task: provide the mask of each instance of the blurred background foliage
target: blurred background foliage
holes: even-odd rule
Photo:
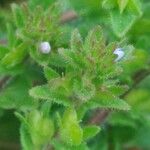
[[[122,81],[127,83],[132,86],[133,82],[133,78],[134,74],[141,70],[143,71],[148,68],[150,68],[150,1],[146,0],[141,0],[142,7],[141,11],[143,15],[139,17],[137,14],[137,19],[134,15],[135,20],[132,24],[131,28],[123,33],[123,34],[114,27],[111,21],[113,21],[110,17],[114,13],[111,9],[105,9],[102,5],[102,0],[58,0],[61,6],[61,10],[60,10],[62,14],[68,11],[73,10],[77,13],[77,18],[69,22],[63,24],[65,33],[65,37],[63,43],[67,46],[67,42],[70,37],[70,32],[75,28],[79,28],[80,32],[84,37],[90,29],[98,24],[103,28],[106,37],[107,42],[113,41],[117,40],[123,43],[124,42],[131,44],[135,47],[134,56],[135,58],[131,61],[127,62],[131,65],[125,65],[125,74],[120,77]],[[116,150],[121,150],[125,149],[132,150],[150,150],[150,141],[149,143],[150,135],[150,76],[147,75],[140,84],[136,85],[132,91],[125,97],[126,101],[131,105],[132,109],[130,112],[114,112],[109,115],[107,119],[102,126],[102,132],[95,137],[92,141],[88,141],[91,149],[96,150],[105,150],[109,149]],[[19,106],[20,102],[16,102],[12,103],[12,107],[10,107],[8,111],[2,109],[8,106],[4,106],[1,101],[0,116],[0,149],[3,150],[7,149],[8,150],[19,149],[19,123],[13,114],[14,108]],[[10,4],[14,2],[20,3],[23,1],[19,0],[14,1],[12,0],[0,0],[0,43],[4,45],[7,41],[6,32],[6,26],[7,22],[11,23],[12,15],[10,12]],[[36,5],[42,5],[45,9],[52,3],[56,0],[31,0],[27,2],[33,10]],[[18,85],[19,85],[21,79],[17,79]],[[3,93],[4,99],[8,93]],[[27,101],[26,106],[31,105]],[[12,89],[15,90],[12,82]],[[131,78],[126,78],[128,74]],[[117,10],[117,8],[113,8],[113,10]],[[134,18],[130,18],[132,22]],[[9,102],[9,106],[11,106]],[[140,77],[140,71],[139,74]]]

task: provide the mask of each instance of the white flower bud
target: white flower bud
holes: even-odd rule
[[[116,62],[123,58],[125,53],[124,52],[122,48],[117,48],[113,53],[118,56],[115,60],[115,62]]]
[[[41,42],[39,46],[39,49],[41,53],[46,54],[50,53],[51,49],[50,43],[48,42]]]

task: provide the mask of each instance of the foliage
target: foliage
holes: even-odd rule
[[[150,23],[149,12],[150,3],[145,0],[81,0],[70,0],[57,1],[51,0],[42,1],[38,0],[30,0],[19,4],[11,3],[11,13],[3,9],[0,18],[2,21],[3,33],[0,29],[1,36],[6,40],[6,43],[0,45],[0,73],[1,77],[0,84],[0,120],[10,108],[14,112],[16,117],[20,120],[20,141],[23,150],[45,150],[50,149],[63,150],[97,150],[100,148],[104,150],[110,149],[115,150],[128,150],[134,147],[146,150],[150,148],[150,144],[147,140],[150,136],[150,127],[149,108],[150,98],[149,89],[150,87],[148,75],[150,74],[149,36],[150,37],[149,27]],[[75,20],[67,20],[60,22],[66,13],[71,13],[70,9],[76,14]],[[101,116],[102,111],[108,112],[108,115]],[[4,25],[6,22],[4,17],[7,18],[6,33]],[[48,47],[49,49],[46,54],[42,51]],[[95,110],[99,110],[95,115]],[[16,124],[12,120],[12,125]],[[90,121],[96,119],[96,122]],[[44,43],[48,44],[45,47]],[[39,46],[43,43],[42,47]]]

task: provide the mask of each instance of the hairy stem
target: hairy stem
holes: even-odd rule
[[[77,18],[78,17],[76,12],[72,10],[68,11],[62,14],[60,18],[60,23],[63,24],[67,22],[69,22]]]

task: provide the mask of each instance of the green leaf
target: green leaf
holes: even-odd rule
[[[71,50],[76,51],[80,51],[82,48],[82,43],[83,45],[82,40],[82,38],[78,30],[76,30],[78,29],[74,30],[72,34],[70,35],[72,35],[71,38]]]
[[[58,67],[62,67],[61,68],[66,66],[66,62],[60,55],[56,54],[52,54],[50,57],[49,62],[50,65]]]
[[[107,98],[109,99],[100,99],[90,100],[87,104],[87,108],[92,108],[90,109],[97,108],[101,108],[110,109],[125,110],[130,110],[130,106],[123,100],[119,99],[111,99]]]
[[[25,117],[21,114],[17,112],[15,112],[15,116],[21,121],[24,127],[29,127],[29,125]]]
[[[43,0],[45,1],[37,0],[32,0],[34,1],[30,1],[28,2],[30,7],[32,8],[30,9],[35,9],[36,6],[40,5],[44,6],[42,7],[46,9],[54,2],[56,1],[54,0]]]
[[[135,22],[142,14],[140,1],[138,0],[104,0],[103,3],[103,7],[107,9],[109,9],[110,15],[110,17],[112,28],[114,32],[117,36],[121,38],[122,37],[126,34]],[[118,3],[119,7],[119,10],[116,4]]]
[[[103,129],[105,130],[101,130],[103,131],[96,137],[96,141],[95,139],[91,144],[91,147],[89,147],[93,150],[99,150],[99,148],[102,150],[108,150],[109,148],[109,143],[108,138],[109,140],[108,136],[111,135],[106,131],[108,130]]]
[[[13,15],[14,19],[13,17],[15,23],[17,27],[22,27],[24,25],[24,21],[25,17],[21,9],[18,5],[13,3],[11,6]]]
[[[85,40],[85,43],[86,51],[90,51],[94,49],[98,49],[99,48],[100,49],[102,45],[104,47],[105,42],[103,34],[102,29],[100,26],[96,26],[96,27],[89,31],[89,32]]]
[[[34,149],[32,141],[29,133],[25,126],[22,124],[20,129],[20,133],[21,143],[23,150],[33,150]]]
[[[8,76],[6,75],[11,76],[9,75],[14,76],[15,76],[22,73],[24,69],[24,68],[25,67],[20,64],[12,68],[8,68],[1,64],[0,65],[0,75],[3,76]]]
[[[59,141],[55,139],[53,139],[51,143],[55,149],[56,150],[61,150],[59,149],[64,150],[89,150],[89,149],[86,143],[83,143],[78,146],[71,146],[62,142]]]
[[[141,147],[143,147],[143,149],[150,149],[150,145],[149,141],[150,137],[150,123],[148,122],[148,118],[147,120],[143,120],[143,125],[138,128],[137,133],[135,138],[136,144],[137,145]]]
[[[85,127],[84,126],[83,133],[83,137],[86,141],[87,140],[94,137],[95,135],[99,133],[101,129],[99,129],[101,128],[95,125],[90,125]]]
[[[37,110],[34,110],[30,112],[27,117],[28,121],[28,122],[30,126],[29,130],[31,135],[31,138],[35,146],[40,146],[48,142],[49,142],[49,141],[52,137],[54,133],[54,124],[52,120],[51,120],[49,116],[47,117],[46,118],[42,112]]]
[[[85,102],[89,100],[95,95],[96,89],[94,85],[85,77],[81,78],[83,79],[74,79],[73,82],[73,92],[75,96],[75,98],[81,100],[79,101]]]
[[[126,99],[128,103],[132,106],[132,110],[134,110],[144,112],[150,112],[149,106],[150,104],[150,94],[148,88],[147,90],[145,89],[138,89],[134,90],[127,95]]]
[[[70,147],[70,150],[90,150],[87,145],[86,143],[83,143],[78,146],[74,146]]]
[[[81,144],[82,142],[83,135],[83,131],[79,124],[78,120],[77,119],[77,115],[75,109],[71,108],[67,108],[64,113],[62,121],[62,125],[60,129],[60,132],[62,140],[66,143],[73,146],[77,146]]]
[[[22,110],[27,110],[33,108],[37,105],[36,101],[34,101],[32,97],[29,96],[28,91],[29,90],[31,85],[30,84],[24,77],[20,78],[22,77],[18,77],[15,79],[9,80],[9,82],[7,82],[7,86],[4,88],[0,94],[0,106],[1,108],[10,109],[18,109],[24,111]]]
[[[85,68],[86,67],[85,60],[83,58],[82,54],[80,53],[75,52],[70,50],[71,49],[65,49],[61,48],[60,50],[59,48],[59,53],[62,58],[62,60],[64,60],[67,66],[71,67],[72,71],[78,69],[80,68],[78,67],[82,68]]]
[[[127,5],[129,0],[118,0],[119,10],[120,8],[120,13],[124,13],[123,12]]]
[[[138,128],[138,125],[135,118],[131,116],[133,115],[131,114],[132,112],[130,113],[129,111],[128,113],[124,112],[118,112],[120,113],[116,112],[114,112],[110,114],[107,119],[109,124],[111,124],[111,126],[119,126],[126,127],[130,127],[134,129]],[[139,118],[141,117],[139,116],[138,116]]]
[[[51,90],[51,89],[50,85],[42,85],[44,86],[39,86],[32,88],[29,92],[31,96],[37,99],[40,99],[49,100],[55,103],[61,104],[65,106],[68,106],[72,103],[63,95],[65,94],[58,93],[62,91],[57,91]]]
[[[17,47],[13,49],[13,50],[6,54],[4,58],[3,57],[1,64],[2,62],[2,66],[3,65],[9,68],[9,67],[13,67],[18,64],[21,63],[27,54],[27,50],[24,48],[26,48],[26,44],[24,43],[21,44]]]
[[[115,9],[113,10],[111,10],[110,15],[111,16],[111,20],[112,28],[114,32],[118,37],[122,37],[127,33],[134,23],[136,21],[137,17],[133,14],[132,14],[128,11],[124,11],[121,15],[119,11],[120,10]]]
[[[51,106],[52,105],[51,102],[47,101],[42,105],[41,110],[44,118],[45,117],[49,117]]]
[[[103,5],[103,8],[107,9],[111,9],[115,7],[116,7],[117,3],[117,0],[103,0],[102,7]]]
[[[50,54],[42,54],[37,47],[31,47],[29,50],[30,57],[36,62],[40,65],[43,66],[47,66],[49,64],[50,58]]]
[[[79,108],[78,106],[77,112],[78,118],[81,122],[83,118],[86,113],[90,108],[89,109],[87,104],[83,105],[82,104]]]
[[[15,38],[15,33],[11,25],[12,24],[7,24],[7,28],[8,38],[9,47],[12,47],[14,45],[16,37]]]
[[[133,13],[138,16],[141,16],[142,14],[142,12],[140,0],[129,0],[128,5],[129,6],[127,6],[129,10]]]
[[[45,66],[44,69],[44,73],[47,80],[49,80],[60,77],[60,76],[56,71],[49,67]]]
[[[62,126],[62,122],[61,117],[59,113],[60,112],[56,112],[56,116],[57,124],[59,128]]]
[[[2,59],[5,55],[6,54],[10,51],[9,50],[7,47],[0,45],[0,59]]]

